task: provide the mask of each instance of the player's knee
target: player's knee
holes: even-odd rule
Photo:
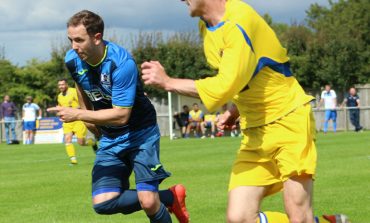
[[[94,204],[93,207],[96,213],[102,215],[110,215],[120,213],[125,214],[129,214],[133,211],[128,208],[119,208],[118,202],[118,198],[112,198],[112,199],[102,202],[103,203]]]
[[[116,198],[115,198],[108,200],[101,203],[95,204],[93,206],[94,209],[97,214],[105,215],[114,214],[112,209],[115,202]]]
[[[259,217],[250,215],[250,216],[245,213],[242,212],[228,211],[227,216],[227,222],[230,223],[256,223],[258,218]]]
[[[156,203],[157,205],[157,201],[155,197],[156,196],[152,196],[148,195],[150,196],[140,196],[139,198],[140,204],[143,210],[150,211],[157,208]]]
[[[306,221],[303,217],[295,216],[289,216],[289,222],[292,223],[306,223]]]

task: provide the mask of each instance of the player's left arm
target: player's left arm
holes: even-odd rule
[[[358,109],[360,106],[360,100],[359,98],[356,100],[357,104]]]

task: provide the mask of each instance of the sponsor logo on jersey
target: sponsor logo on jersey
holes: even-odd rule
[[[89,69],[83,69],[77,72],[79,73],[77,74],[81,75],[85,74],[88,70]]]

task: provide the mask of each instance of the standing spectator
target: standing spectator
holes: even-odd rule
[[[1,105],[1,115],[2,119],[4,122],[5,126],[6,142],[8,145],[11,144],[18,144],[19,142],[17,139],[15,129],[16,124],[15,115],[17,109],[14,103],[10,101],[10,96],[5,94],[3,103]],[[12,135],[12,141],[10,138],[10,131]]]
[[[33,100],[32,96],[27,96],[26,98],[26,102],[22,107],[22,117],[24,130],[26,134],[26,140],[25,144],[33,144],[34,139],[34,135],[36,128],[36,119],[41,119],[42,115],[42,111],[38,105],[34,103],[33,104]]]
[[[325,133],[327,133],[329,120],[332,120],[333,126],[333,131],[336,132],[337,125],[336,121],[337,115],[336,106],[337,108],[337,97],[335,91],[331,89],[331,85],[330,84],[326,84],[325,86],[325,90],[322,92],[319,106],[321,106],[323,102],[324,103],[325,113],[324,132]]]
[[[201,132],[201,124],[203,121],[204,115],[202,111],[201,109],[200,111],[198,104],[196,103],[193,104],[193,108],[189,113],[189,123],[187,127],[187,132],[186,130],[185,138],[189,138],[189,135],[192,129],[196,130],[195,131],[195,136],[198,137],[199,137],[198,133]]]
[[[360,125],[359,120],[360,122],[360,108],[359,110],[360,103],[360,99],[355,88],[353,87],[351,87],[349,91],[349,95],[345,98],[342,104],[342,108],[345,104],[349,109],[350,118],[352,125],[356,126],[355,127],[355,131],[357,132],[362,130],[364,128]]]
[[[181,108],[183,108],[183,111],[174,115],[174,117],[181,130],[181,133],[182,137],[185,137],[186,131],[189,121],[189,107],[186,105],[185,105]]]

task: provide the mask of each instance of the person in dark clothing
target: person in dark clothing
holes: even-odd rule
[[[345,98],[342,104],[343,107],[344,105],[349,108],[349,112],[350,120],[355,129],[356,132],[360,131],[364,128],[360,125],[360,108],[359,110],[360,103],[360,99],[355,88],[354,87],[350,88],[348,96]]]
[[[189,114],[189,107],[186,105],[185,105],[181,108],[183,108],[183,111],[179,113],[175,113],[174,117],[176,121],[181,130],[181,134],[183,138],[184,137],[186,132],[186,129],[188,125],[189,121],[188,122]]]

